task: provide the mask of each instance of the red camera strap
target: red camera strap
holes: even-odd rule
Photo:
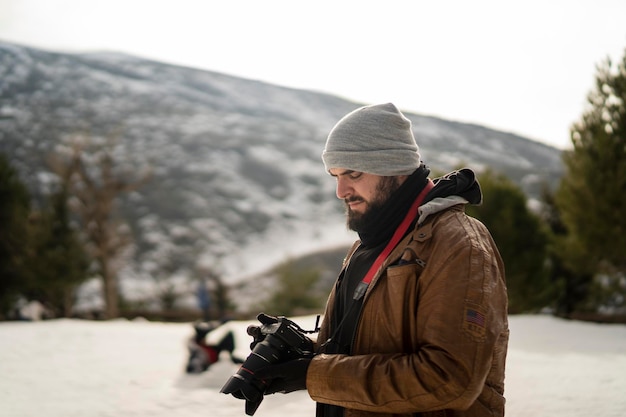
[[[424,188],[413,202],[405,217],[396,230],[388,243],[381,253],[378,256],[363,279],[357,287],[353,296],[354,301],[360,299],[365,293],[370,283],[378,270],[384,261],[395,247],[405,235],[408,228],[417,216],[419,208],[428,193],[434,186],[433,182],[429,179]]]

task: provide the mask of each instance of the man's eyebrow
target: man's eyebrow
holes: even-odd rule
[[[330,175],[334,177],[344,176],[346,175],[350,175],[357,171],[351,170],[346,170],[342,172],[341,173],[335,174],[329,172]]]

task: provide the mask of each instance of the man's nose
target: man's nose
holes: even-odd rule
[[[352,189],[342,177],[337,178],[336,194],[337,198],[342,199],[342,200],[348,197],[352,194]]]

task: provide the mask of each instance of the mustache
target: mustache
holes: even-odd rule
[[[345,204],[348,204],[354,202],[363,202],[364,200],[364,199],[360,197],[355,196],[353,197],[345,198],[344,200]]]

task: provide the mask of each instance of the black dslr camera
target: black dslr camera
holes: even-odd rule
[[[236,398],[246,400],[245,407],[246,414],[251,416],[255,413],[263,399],[264,392],[268,384],[266,381],[255,378],[255,372],[266,366],[298,358],[314,356],[314,348],[312,340],[307,337],[304,333],[313,333],[319,330],[317,324],[314,331],[305,331],[293,322],[282,316],[274,318],[269,323],[268,316],[261,314],[257,318],[264,324],[259,328],[263,339],[255,345],[252,351],[236,373],[230,377],[220,392],[227,394],[231,394]]]

